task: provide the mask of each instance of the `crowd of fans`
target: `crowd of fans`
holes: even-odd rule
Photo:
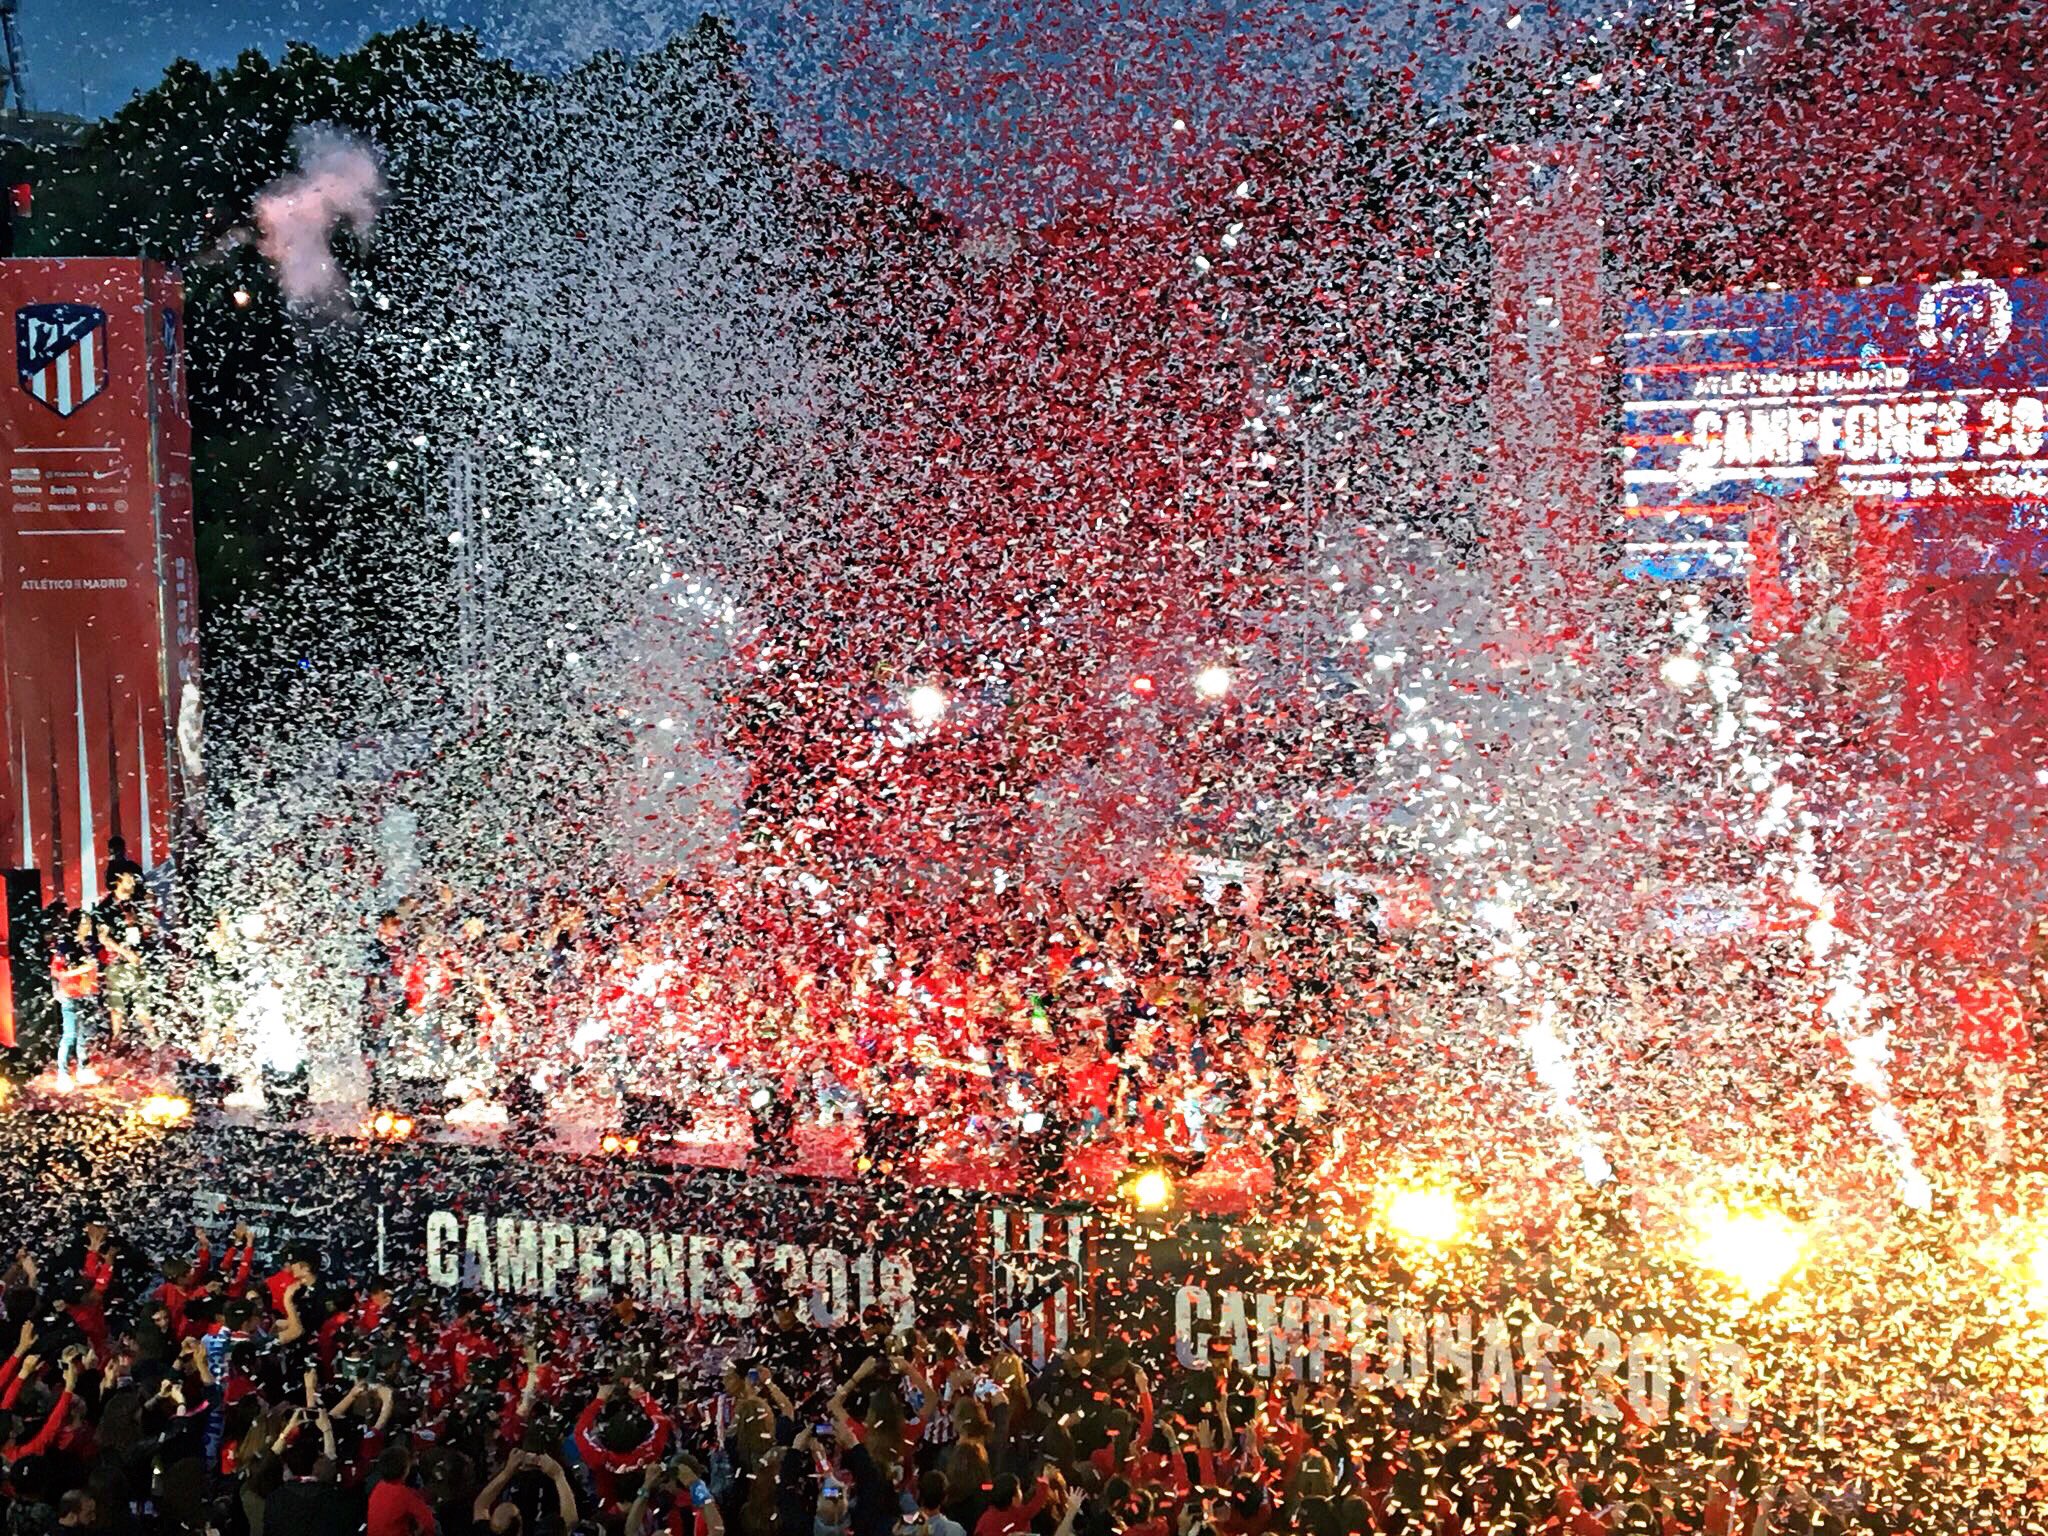
[[[1589,1368],[1568,1355],[1555,1407],[1476,1396],[1449,1374],[1360,1392],[1298,1379],[1285,1364],[1266,1381],[1237,1366],[1224,1342],[1192,1362],[1140,1360],[1118,1339],[1078,1338],[1035,1366],[1010,1348],[999,1318],[947,1318],[906,1330],[877,1309],[837,1329],[816,1326],[803,1293],[777,1292],[756,1323],[693,1324],[619,1296],[610,1306],[501,1301],[330,1274],[312,1246],[264,1254],[247,1226],[236,1226],[220,1254],[196,1231],[196,1250],[160,1263],[96,1218],[62,1250],[40,1260],[21,1250],[4,1280],[9,1356],[0,1366],[0,1501],[10,1536],[80,1529],[151,1536],[419,1536],[473,1532],[509,1536],[1171,1536],[1489,1536],[1493,1533],[1652,1536],[1964,1530],[1869,1502],[1857,1485],[1780,1477],[1757,1438],[1682,1413],[1658,1421],[1580,1411],[1577,1390]],[[1979,1530],[2009,1531],[1987,1497]]]
[[[851,922],[811,918],[798,904],[773,924],[721,887],[672,881],[585,898],[540,888],[523,901],[470,902],[443,888],[382,914],[364,962],[361,1050],[374,1103],[417,1083],[459,1083],[472,1095],[503,1100],[526,1088],[558,1114],[587,1104],[598,1124],[615,1124],[625,1095],[651,1095],[697,1113],[767,1101],[784,1117],[852,1128],[873,1164],[915,1157],[938,1169],[966,1156],[1053,1165],[1091,1141],[1133,1161],[1163,1158],[1191,1168],[1225,1148],[1304,1170],[1327,1166],[1335,1140],[1458,1161],[1514,1123],[1532,1144],[1554,1141],[1552,1096],[1528,1091],[1526,998],[1507,997],[1492,936],[1459,911],[1390,915],[1370,896],[1267,870],[1163,890],[1121,885],[1086,903],[1021,889],[998,916],[880,904]],[[1632,1149],[1669,1143],[1741,1157],[1740,1123],[1712,1115],[1710,1094],[1673,1105],[1663,1087],[1678,1069],[1722,1080],[1760,1115],[1841,1119],[1849,1136],[1862,1117],[1823,1007],[1831,982],[1799,946],[1796,908],[1782,929],[1674,939],[1647,913],[1530,917],[1531,950],[1513,963],[1539,967],[1604,1115],[1630,1115],[1639,1099],[1664,1117],[1612,1139]],[[1976,1080],[1984,1132],[2002,1158],[2007,1085],[2024,1072],[2048,971],[2033,944],[1996,971],[1954,957],[1909,954],[1865,982],[1885,999],[1901,1098]],[[1499,1083],[1485,1114],[1460,1115],[1471,1081]],[[1756,1050],[1756,1020],[1770,1018],[1780,1037],[1768,1053]]]
[[[793,923],[765,936],[756,913],[728,913],[717,890],[667,881],[638,896],[616,886],[592,901],[536,892],[530,911],[462,902],[449,892],[409,900],[379,917],[365,963],[363,1052],[376,1099],[410,1079],[468,1081],[487,1093],[538,1076],[552,1103],[653,1092],[701,1107],[742,1102],[762,1089],[793,1116],[856,1122],[886,1142],[893,1124],[925,1150],[1011,1144],[1028,1128],[1064,1139],[1097,1135],[1199,1161],[1218,1139],[1265,1142],[1319,1111],[1318,1062],[1345,1033],[1370,1027],[1382,971],[1397,961],[1369,901],[1343,901],[1312,881],[1272,879],[1256,901],[1240,883],[1193,883],[1163,901],[1130,885],[1071,911],[1019,897],[1003,919],[933,928],[927,915],[879,908],[843,939],[838,928]]]
[[[7,1280],[0,1455],[13,1527],[156,1532],[618,1532],[686,1536],[1310,1536],[2014,1531],[2045,1490],[2010,1456],[1980,1511],[1915,1499],[1918,1423],[1896,1394],[1923,1390],[1939,1336],[1923,1309],[1866,1310],[1847,1279],[1816,1275],[1811,1314],[1861,1328],[1871,1360],[1857,1391],[1831,1386],[1842,1426],[1788,1421],[1777,1444],[1682,1415],[1654,1423],[1560,1409],[1473,1399],[1456,1381],[1360,1391],[1243,1371],[1225,1346],[1191,1365],[1111,1336],[1029,1363],[981,1316],[815,1328],[794,1295],[758,1330],[726,1334],[620,1296],[609,1309],[497,1300],[328,1271],[310,1248],[261,1254],[250,1230],[161,1265],[99,1223],[52,1258],[23,1252]],[[1499,984],[1502,951],[1468,921],[1392,926],[1377,906],[1271,870],[1258,882],[1115,889],[1085,904],[1022,891],[999,920],[877,906],[850,929],[730,909],[731,893],[677,882],[583,897],[545,887],[488,903],[433,889],[382,915],[349,981],[371,1095],[465,1080],[483,1097],[540,1080],[554,1106],[644,1092],[707,1106],[767,1092],[795,1114],[857,1124],[878,1159],[1097,1139],[1187,1167],[1234,1143],[1268,1156],[1334,1234],[1366,1200],[1360,1169],[1390,1156],[1472,1178],[1518,1230],[1486,1295],[1522,1289],[1536,1253],[1584,1267],[1583,1299],[1660,1242],[1623,1205],[1776,1155],[1782,1190],[1868,1187],[1889,1274],[1949,1281],[1959,1238],[1897,1223],[1898,1197],[1860,1084],[1827,1020],[1795,932],[1645,949],[1638,926],[1582,922],[1513,956],[1544,975],[1583,1061],[1580,1093],[1618,1166],[1608,1216],[1564,1230],[1536,1220],[1537,1203],[1583,1185],[1524,1041],[1530,1012]],[[1936,1195],[1935,1221],[1956,1227],[1995,1164],[2019,1208],[2048,1147],[2019,1103],[2048,994],[2048,928],[2037,925],[2007,973],[1932,959],[1866,973],[1892,1015],[1893,1098]],[[109,871],[109,902],[53,920],[53,987],[76,1005],[62,1068],[139,1032],[160,995],[176,1050],[232,1056],[293,1017],[256,1007],[260,929],[223,920],[189,954],[162,937],[130,871]],[[1699,1299],[1677,1270],[1630,1277],[1632,1301],[1673,1316]],[[1797,1332],[1779,1341],[1774,1380],[1812,1350]],[[1947,1428],[1978,1418],[1961,1397],[1930,1415]],[[1813,1223],[1864,1232],[1845,1203]]]
[[[870,1166],[987,1160],[1055,1178],[1074,1150],[1094,1142],[1120,1159],[1199,1167],[1221,1148],[1300,1173],[1330,1168],[1345,1146],[1403,1145],[1419,1161],[1460,1161],[1512,1122],[1530,1144],[1555,1142],[1553,1092],[1529,1092],[1526,1000],[1503,985],[1497,937],[1455,910],[1389,912],[1370,894],[1298,872],[1266,868],[1154,889],[1127,882],[1082,901],[1056,890],[1015,889],[1001,907],[878,902],[851,919],[795,902],[770,910],[774,889],[671,879],[586,893],[547,883],[482,899],[429,883],[378,917],[338,979],[340,1031],[362,1075],[342,1097],[418,1110],[476,1100],[619,1126],[628,1097],[667,1103],[677,1123],[705,1113],[745,1116],[762,1162],[787,1160],[792,1124],[843,1126]],[[1675,941],[1642,913],[1532,916],[1519,966],[1540,968],[1599,1102],[1599,1118],[1625,1122],[1641,1099],[1661,1116],[1610,1136],[1641,1159],[1667,1146],[1726,1157],[1767,1118],[1840,1121],[1843,1136],[1862,1135],[1852,1073],[1826,1037],[1827,980],[1789,932],[1752,929]],[[310,980],[280,981],[271,961],[304,938],[285,922],[220,918],[193,944],[161,925],[133,870],[115,865],[97,909],[51,917],[57,1085],[88,1073],[96,1043],[119,1045],[145,1033],[244,1079],[302,1070],[321,1019]],[[2003,970],[1936,955],[1908,956],[1865,984],[1885,999],[1899,1101],[1973,1087],[1976,1115],[1931,1117],[1924,1134],[1937,1141],[1974,1120],[1996,1163],[2007,1160],[2010,1106],[2048,997],[2048,942],[2037,929]],[[1718,1081],[1756,1107],[1747,1125],[1710,1114],[1711,1095],[1673,1106],[1661,1087],[1677,1069]],[[1484,1115],[1458,1110],[1473,1080],[1499,1083]],[[1756,1019],[1778,1020],[1772,1051],[1755,1050]]]

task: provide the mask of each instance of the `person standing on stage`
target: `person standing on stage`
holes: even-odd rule
[[[145,873],[143,867],[128,855],[125,839],[117,833],[107,839],[107,861],[104,888],[110,891],[114,889],[123,873],[132,874],[140,885]]]
[[[110,1044],[119,1044],[130,1019],[146,1036],[153,1024],[149,973],[157,938],[155,916],[141,890],[139,875],[125,868],[117,877],[111,894],[101,905],[97,919],[98,941],[106,959],[103,986],[108,1018]]]
[[[88,1014],[99,992],[99,954],[94,917],[90,911],[81,909],[70,920],[58,924],[51,961],[53,988],[60,1015],[60,1034],[56,1062],[56,1086],[67,1091],[75,1084],[89,1084],[98,1080],[87,1062],[85,1045],[89,1027]]]

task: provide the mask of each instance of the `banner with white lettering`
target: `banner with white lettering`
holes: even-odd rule
[[[294,1244],[318,1247],[325,1272],[357,1284],[381,1274],[401,1289],[597,1308],[623,1296],[740,1335],[785,1296],[821,1330],[878,1314],[898,1326],[971,1325],[1038,1362],[1084,1338],[1121,1344],[1140,1362],[1196,1370],[1230,1361],[1259,1379],[1290,1378],[1359,1393],[1450,1376],[1477,1395],[1605,1412],[1628,1399],[1640,1414],[1684,1407],[1733,1425],[1747,1416],[1749,1357],[1713,1318],[1663,1315],[1635,1304],[1606,1315],[1531,1253],[1459,1285],[1380,1260],[1335,1261],[1317,1227],[1167,1216],[1140,1220],[1111,1209],[1046,1209],[960,1192],[793,1180],[422,1142],[393,1145],[203,1125],[137,1136],[132,1127],[26,1110],[0,1121],[0,1166],[11,1170],[31,1245],[52,1252],[84,1219],[102,1218],[151,1255],[180,1251],[203,1229],[218,1247],[237,1222],[253,1227],[261,1263],[277,1263]],[[1645,1293],[1676,1296],[1684,1289],[1658,1279]]]

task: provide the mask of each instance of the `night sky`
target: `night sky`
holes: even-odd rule
[[[457,0],[449,5],[389,0],[21,0],[21,23],[28,60],[30,103],[40,109],[100,116],[117,108],[133,93],[154,83],[170,61],[183,54],[212,67],[230,63],[241,50],[253,47],[274,56],[288,40],[302,39],[329,51],[350,47],[375,31],[430,16],[484,22],[489,0]]]
[[[967,166],[970,183],[1009,187],[999,212],[1038,215],[1087,193],[1096,167],[1165,162],[1184,118],[1193,138],[1256,130],[1281,97],[1330,99],[1366,72],[1409,67],[1425,89],[1452,85],[1465,58],[1492,45],[1534,45],[1538,25],[1520,25],[1519,0],[1470,0],[1464,7],[1411,0],[905,0],[710,0],[738,28],[757,95],[796,148],[898,176],[925,191],[933,166]],[[153,84],[180,54],[218,68],[252,47],[273,58],[293,39],[333,52],[354,47],[371,34],[425,19],[475,28],[490,50],[530,68],[560,70],[604,47],[632,54],[655,47],[699,18],[706,0],[21,0],[31,103],[39,109],[102,116]],[[1623,6],[1571,0],[1557,9],[1584,22]]]
[[[228,64],[245,48],[275,56],[287,41],[304,40],[330,52],[354,46],[372,33],[425,18],[477,28],[491,47],[531,65],[558,65],[602,46],[644,49],[695,18],[707,5],[694,0],[20,0],[33,104],[39,108],[102,116],[154,82],[172,59],[183,54],[211,67]],[[1474,0],[1466,6],[1429,6],[1394,0],[1344,5],[1327,0],[1152,0],[1122,9],[1203,22],[1188,29],[1241,35],[1280,16],[1289,27],[1304,26],[1328,42],[1348,33],[1351,44],[1334,50],[1355,60],[1366,28],[1375,36],[1369,54],[1391,41],[1408,57],[1441,58],[1442,48],[1500,36],[1497,23],[1517,9],[1516,0]],[[834,51],[834,21],[853,8],[839,0],[712,0],[711,7],[734,19],[762,71],[799,87],[818,50]],[[956,32],[1008,20],[1015,40],[1042,34],[1031,14],[1098,18],[1116,8],[1004,0],[900,1],[875,9],[915,18],[917,27]],[[1580,3],[1565,11],[1622,10]]]

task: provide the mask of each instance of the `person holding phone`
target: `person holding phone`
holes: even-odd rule
[[[574,1526],[578,1517],[576,1494],[562,1466],[554,1457],[518,1449],[511,1452],[493,1479],[478,1493],[472,1508],[472,1519],[493,1536],[562,1536]]]
[[[723,1516],[700,1469],[686,1458],[678,1458],[675,1462],[647,1468],[641,1489],[627,1513],[623,1536],[724,1536]]]

